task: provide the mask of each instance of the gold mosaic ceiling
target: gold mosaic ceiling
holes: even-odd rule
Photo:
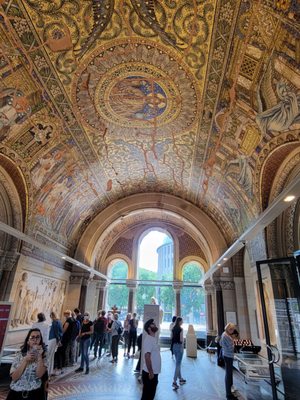
[[[21,0],[1,0],[0,6],[0,152],[18,165],[26,180],[28,201],[26,231],[40,238],[49,237],[67,248],[74,244],[83,230],[95,215],[118,199],[140,192],[164,192],[187,199],[203,209],[217,224],[229,242],[245,229],[260,210],[260,169],[262,152],[271,140],[278,146],[282,135],[289,141],[299,141],[299,75],[299,11],[295,1],[177,0]],[[280,115],[280,109],[288,102],[288,115]]]

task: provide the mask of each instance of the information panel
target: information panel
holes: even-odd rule
[[[10,315],[12,307],[12,303],[4,302],[0,302],[0,362],[1,364],[1,359],[4,346],[5,340],[9,325],[10,319]]]

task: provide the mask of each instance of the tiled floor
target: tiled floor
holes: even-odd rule
[[[115,400],[140,400],[142,385],[138,382],[137,375],[132,372],[138,360],[120,358],[118,364],[110,364],[109,358],[105,357],[100,360],[90,362],[90,375],[74,373],[74,368],[69,370],[66,376],[59,377],[50,383],[49,400],[81,400],[85,399],[94,400],[98,399]],[[195,359],[184,357],[182,367],[183,377],[188,381],[175,392],[171,386],[175,363],[172,359],[169,350],[162,349],[162,372],[159,377],[159,382],[157,391],[156,400],[214,400],[225,399],[224,382],[224,370],[216,365],[215,358],[202,351],[198,351],[198,357]],[[270,390],[267,384],[245,384],[236,372],[234,378],[234,384],[238,390],[237,394],[240,400],[271,400]],[[5,398],[0,395],[0,400]]]

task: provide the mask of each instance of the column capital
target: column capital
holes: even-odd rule
[[[181,291],[181,290],[183,287],[183,282],[181,281],[174,281],[173,284],[173,289],[176,291]]]
[[[219,280],[213,280],[212,283],[213,287],[216,291],[220,291],[222,290],[221,283]]]
[[[214,285],[212,281],[209,280],[203,283],[205,284],[203,285],[206,292],[208,293],[212,293],[214,290]]]
[[[97,280],[97,284],[96,285],[97,289],[106,289],[108,286],[109,285],[107,281],[105,280]]]
[[[220,282],[222,290],[233,290],[235,289],[235,285],[234,281],[230,281],[226,280],[228,281],[222,281]]]
[[[14,267],[15,267],[20,257],[20,253],[10,252],[6,252],[0,251],[0,271],[12,271]]]
[[[132,279],[126,279],[126,285],[129,289],[133,290],[137,289],[137,285],[138,287],[136,280]]]
[[[213,285],[215,289],[215,290],[219,291],[224,290],[234,290],[235,288],[235,286],[234,281],[230,280],[213,280]]]

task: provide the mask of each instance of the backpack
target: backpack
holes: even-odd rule
[[[79,333],[81,328],[81,324],[79,320],[75,319],[74,321],[73,319],[72,334],[71,336],[72,340],[75,340]]]

